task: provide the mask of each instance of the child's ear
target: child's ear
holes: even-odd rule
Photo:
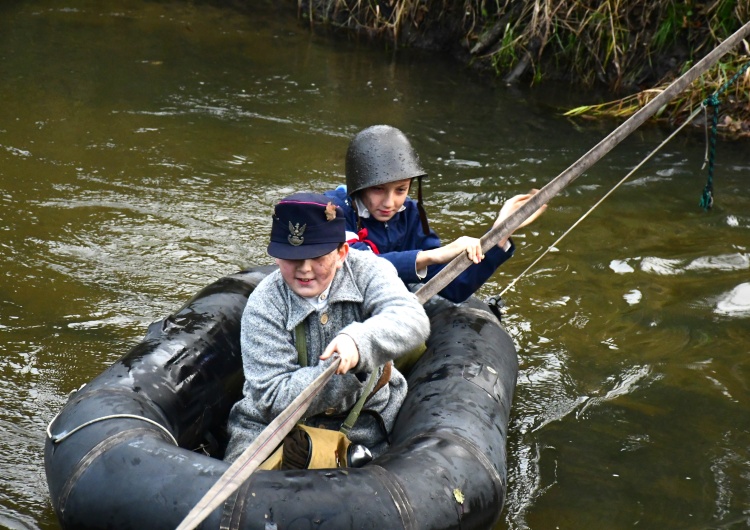
[[[338,252],[337,256],[339,261],[343,263],[344,260],[348,254],[349,250],[349,244],[345,242],[338,248]]]

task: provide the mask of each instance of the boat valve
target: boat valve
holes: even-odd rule
[[[373,460],[372,454],[368,448],[360,444],[351,444],[347,451],[349,466],[356,468],[361,467]]]

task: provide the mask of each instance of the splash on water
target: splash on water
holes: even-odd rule
[[[619,274],[623,274],[630,273],[634,272],[634,268],[630,265],[624,260],[612,260],[609,266],[615,273]]]
[[[629,305],[635,305],[639,303],[643,297],[641,291],[634,289],[622,296]]]
[[[721,297],[716,304],[715,313],[734,316],[750,316],[750,283],[744,283],[739,285],[732,290]]]

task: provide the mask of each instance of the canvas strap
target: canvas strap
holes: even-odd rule
[[[370,397],[377,378],[376,375],[378,371],[377,369],[372,372],[368,378],[364,391],[346,418],[339,430],[348,437],[349,433],[356,422],[365,403]],[[308,366],[307,346],[304,322],[300,322],[295,329],[295,344],[298,354],[298,362],[303,367]],[[383,376],[385,377],[387,371],[387,377],[390,378],[390,370],[384,370]],[[378,387],[383,387],[387,380],[381,385],[379,381]]]

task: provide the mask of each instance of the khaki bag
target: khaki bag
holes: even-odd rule
[[[348,457],[348,450],[351,443],[347,436],[338,431],[298,424],[292,430],[277,449],[259,468],[269,470],[316,469],[344,468],[349,466]]]

